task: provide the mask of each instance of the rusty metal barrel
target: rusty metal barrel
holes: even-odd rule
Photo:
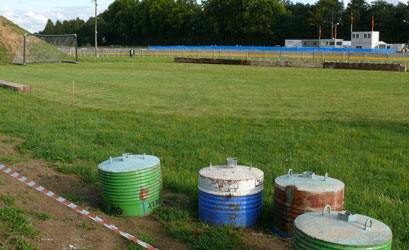
[[[140,155],[124,154],[123,156],[110,159],[99,164],[98,167],[99,178],[102,191],[102,195],[104,202],[104,207],[106,212],[119,216],[142,216],[149,215],[153,210],[161,205],[162,178],[159,158],[149,155]]]
[[[212,166],[212,164],[208,167],[204,168],[199,171],[199,218],[206,223],[215,226],[230,225],[240,227],[248,227],[257,223],[261,215],[263,192],[264,175],[263,171],[252,167],[237,165],[237,159],[228,157],[226,165]]]
[[[392,233],[389,227],[385,224],[377,220],[364,215],[357,214],[347,211],[337,212],[333,212],[328,204],[321,212],[310,212],[299,216],[294,222],[295,227],[292,248],[294,250],[319,250],[324,249],[328,250],[337,249],[350,250],[348,249],[373,250],[384,250],[391,249],[392,241]]]
[[[343,209],[344,199],[344,183],[336,179],[328,177],[327,173],[323,176],[317,175],[313,172],[305,172],[302,174],[292,174],[291,168],[286,175],[275,178],[274,209],[274,218],[273,231],[281,237],[290,238],[293,236],[294,221],[298,216],[307,212],[320,211],[328,204],[335,210],[341,211]]]

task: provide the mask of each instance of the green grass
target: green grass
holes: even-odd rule
[[[16,143],[19,141],[15,139],[4,139],[0,141],[3,143]]]
[[[71,165],[62,164],[58,164],[57,169],[60,173],[69,174],[75,174],[81,177],[82,181],[85,183],[89,184],[96,183],[98,180],[98,176],[97,169],[90,164],[78,163],[77,164]]]
[[[40,64],[23,67],[9,65],[0,67],[1,79],[29,84],[33,87],[33,93],[24,95],[0,88],[0,133],[25,138],[25,142],[18,147],[22,151],[32,150],[35,156],[62,163],[58,170],[64,173],[77,173],[88,183],[97,183],[96,167],[98,163],[126,152],[154,154],[161,159],[164,187],[177,192],[197,195],[197,171],[210,163],[222,165],[227,157],[238,157],[240,164],[249,165],[262,169],[266,176],[261,226],[271,229],[272,223],[274,178],[287,173],[290,167],[295,173],[307,170],[339,179],[346,184],[345,209],[373,217],[386,223],[394,232],[394,249],[405,249],[409,242],[409,113],[409,82],[406,73],[391,72],[282,68],[187,64],[176,64],[165,58],[104,58],[99,60],[82,61],[79,65],[63,64]],[[75,80],[76,94],[75,107],[71,106],[72,80]],[[177,228],[183,236],[184,224]]]
[[[86,196],[82,196],[73,194],[63,194],[62,196],[69,201],[73,203],[76,203],[78,205],[82,204],[83,201],[87,199],[87,197]]]
[[[37,237],[38,233],[33,224],[30,218],[26,216],[24,210],[17,208],[14,204],[15,200],[16,199],[8,195],[0,195],[0,229],[2,233],[0,236],[0,249],[39,249],[30,243],[29,240]]]
[[[243,249],[245,242],[245,237],[241,229],[236,229],[230,226],[218,227],[213,228],[201,222],[197,218],[197,212],[193,209],[197,207],[193,203],[186,206],[176,206],[170,207],[164,206],[157,209],[154,215],[157,219],[163,223],[166,229],[168,229],[174,239],[180,241],[187,243],[191,249]]]
[[[35,217],[39,220],[40,220],[44,221],[53,219],[51,215],[49,213],[45,213],[34,211],[29,211],[31,212],[27,212],[31,215],[37,216]]]
[[[84,222],[80,224],[79,223],[78,228],[85,230],[95,230],[95,225],[93,224],[91,225],[85,222]]]
[[[157,241],[157,240],[153,234],[147,234],[140,232],[135,236],[138,238],[138,239],[151,245],[154,246]],[[144,250],[145,248],[134,242],[130,241],[129,245],[125,248],[123,249],[128,250]]]
[[[6,156],[4,157],[0,157],[0,163],[7,164],[7,163],[11,164],[18,163],[26,161],[27,160],[19,158],[12,156]]]

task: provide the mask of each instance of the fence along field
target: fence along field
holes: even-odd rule
[[[153,56],[158,57],[186,57],[209,58],[236,58],[251,59],[274,60],[313,60],[357,62],[402,62],[407,63],[409,60],[409,55],[404,53],[397,53],[353,52],[323,52],[301,51],[276,51],[240,50],[217,50],[195,49],[144,49],[122,48],[99,48],[97,53],[101,56],[106,56],[123,57],[130,56],[130,49],[134,50],[134,55],[137,57]],[[78,48],[78,56],[94,56],[95,52],[94,48]],[[75,50],[62,50],[74,56]]]
[[[0,67],[0,73],[5,80],[30,84],[33,89],[32,94],[23,96],[11,91],[0,89],[0,99],[4,101],[0,108],[0,133],[18,136],[26,140],[19,149],[34,151],[34,157],[43,157],[51,161],[74,163],[75,172],[90,183],[96,183],[96,164],[124,152],[144,153],[157,155],[163,164],[164,187],[173,191],[197,195],[197,171],[210,163],[222,164],[226,157],[237,157],[240,164],[247,165],[251,163],[265,172],[265,187],[261,226],[269,230],[272,226],[274,178],[284,174],[291,168],[295,172],[314,171],[318,174],[328,173],[346,184],[345,209],[376,218],[390,226],[394,234],[393,245],[395,249],[406,249],[409,242],[409,191],[407,171],[409,167],[409,86],[406,73],[389,72],[250,67],[219,65],[174,64],[171,58],[119,58],[107,57],[99,59],[83,58],[79,65],[63,64],[38,64],[22,67],[7,65]],[[74,79],[76,84],[76,106],[71,106],[71,84]]]

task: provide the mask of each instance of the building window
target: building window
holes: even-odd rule
[[[338,42],[335,44],[339,45],[342,45],[342,42]]]
[[[305,42],[302,44],[307,45],[307,43]]]
[[[371,34],[368,34],[368,38],[371,38]]]
[[[326,45],[328,45],[328,41],[327,40]]]
[[[352,38],[355,38],[355,34],[352,34]]]
[[[334,45],[334,42],[330,42],[330,45]]]
[[[356,46],[357,49],[361,49],[363,47],[361,46]]]
[[[359,34],[356,34],[356,38],[359,38]]]
[[[315,43],[314,41],[313,45],[317,45],[316,41]]]
[[[367,38],[367,34],[364,34],[364,38]]]

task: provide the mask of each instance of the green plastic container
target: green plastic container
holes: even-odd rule
[[[138,155],[124,154],[123,156],[110,159],[98,165],[98,169],[101,188],[105,211],[118,216],[142,216],[149,215],[153,210],[161,205],[162,180],[161,175],[160,161],[158,157],[147,155]]]
[[[312,212],[303,214],[296,218],[293,238],[292,249],[297,250],[305,249],[312,250],[333,249],[352,250],[378,250],[391,249],[392,241],[392,233],[389,227],[385,224],[372,218],[362,215],[352,213],[348,211],[336,212],[331,212],[331,208],[327,205],[322,212]],[[329,213],[325,211],[329,207]]]

